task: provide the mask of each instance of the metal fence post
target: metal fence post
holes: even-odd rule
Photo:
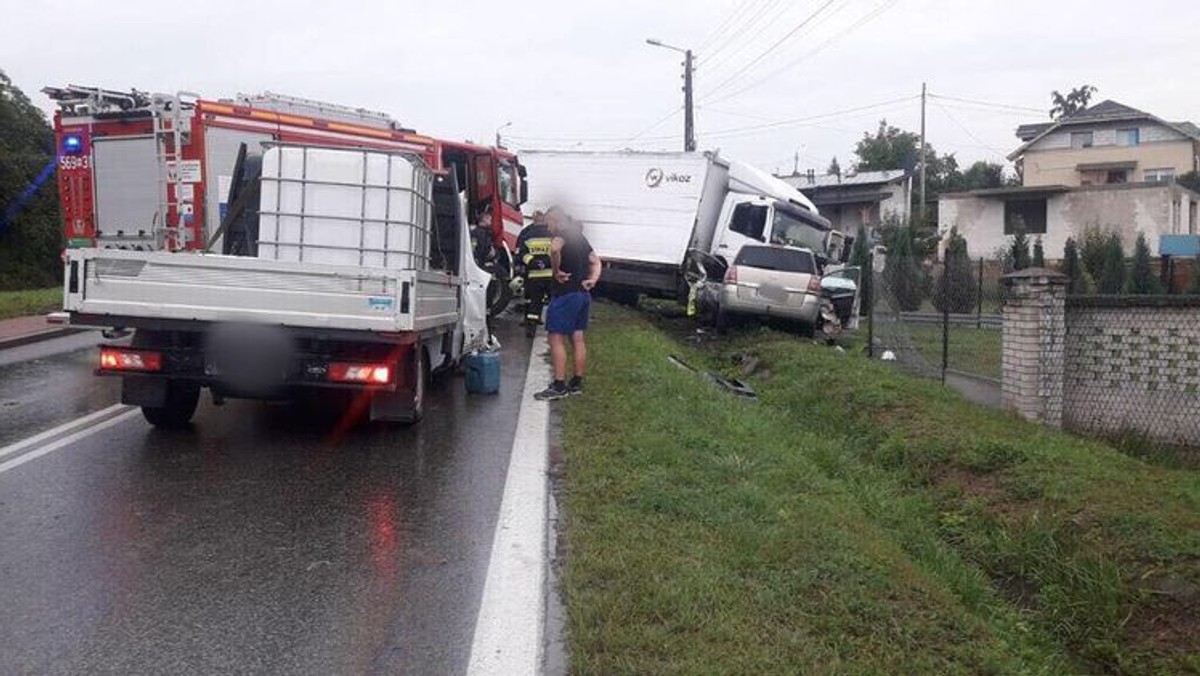
[[[980,257],[978,265],[977,292],[977,329],[982,329],[982,314],[983,292],[984,266],[984,259]]]
[[[941,382],[945,384],[948,365],[949,331],[949,317],[951,302],[949,294],[949,255],[943,254],[943,266],[941,283],[942,287],[942,325],[943,331],[942,342]]]
[[[865,296],[862,300],[866,302],[867,308],[867,335],[868,339],[867,354],[869,359],[874,359],[874,288],[875,284],[874,275],[874,251],[873,249],[868,252],[867,264],[862,276],[864,283],[864,287],[863,291]]]

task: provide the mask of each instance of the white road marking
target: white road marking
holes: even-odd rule
[[[123,404],[117,404],[66,423],[0,449],[0,458],[34,446],[75,429],[88,425],[98,420],[118,413],[122,410],[131,408]]]
[[[92,426],[61,438],[33,451],[24,454],[0,464],[0,474],[8,471],[28,462],[71,444],[86,437],[97,433],[121,423],[140,414],[139,409],[132,409],[126,411]]]
[[[547,348],[546,338],[539,336],[532,347],[517,425],[479,613],[476,622],[468,675],[510,674],[515,675],[538,674],[541,669],[545,623],[545,592],[547,561],[548,456],[549,410],[547,403],[535,401],[532,395],[548,386],[550,377],[542,356]]]

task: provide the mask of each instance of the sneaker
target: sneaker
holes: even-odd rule
[[[566,384],[562,381],[554,381],[548,388],[535,394],[534,398],[540,401],[550,401],[565,398],[571,393]]]
[[[583,385],[583,378],[576,376],[571,379],[568,384],[567,387],[569,394],[574,395],[582,394],[584,390]]]

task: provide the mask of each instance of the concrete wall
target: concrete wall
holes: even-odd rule
[[[1197,224],[1190,218],[1192,202],[1197,196],[1172,184],[1131,184],[1127,186],[1084,188],[1047,197],[1047,232],[1041,236],[1047,259],[1060,259],[1068,237],[1079,239],[1085,230],[1092,227],[1118,231],[1127,250],[1131,255],[1138,232],[1146,233],[1152,252],[1157,256],[1158,234],[1191,234],[1196,232]],[[998,197],[987,197],[963,194],[946,196],[939,201],[939,229],[944,235],[954,226],[967,239],[969,256],[989,258],[1008,245],[1010,237],[1004,234],[1004,201]]]
[[[1161,299],[1121,297],[1117,298],[1069,299],[1066,305],[1065,368],[1063,423],[1067,429],[1093,434],[1119,434],[1131,431],[1160,442],[1182,445],[1200,445],[1200,302],[1184,296]]]

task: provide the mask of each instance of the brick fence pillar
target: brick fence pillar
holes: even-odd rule
[[[1066,277],[1055,271],[1042,268],[1030,268],[1006,275],[1004,280],[1008,293],[1003,312],[1002,349],[1002,404],[1005,409],[1016,411],[1026,419],[1061,428],[1063,412]]]

